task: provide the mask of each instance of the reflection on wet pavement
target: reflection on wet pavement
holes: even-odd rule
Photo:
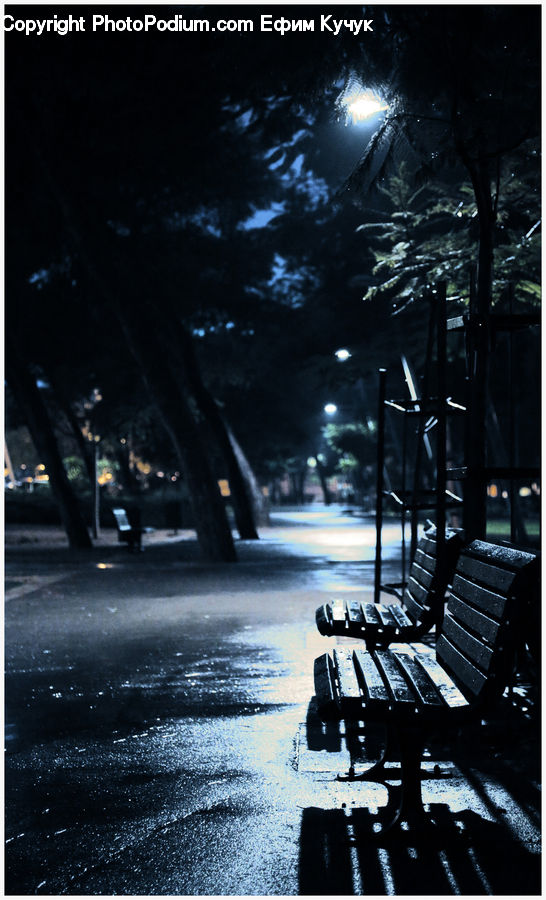
[[[340,590],[369,599],[373,580],[374,526],[357,518],[324,511],[322,516],[307,510],[299,515],[284,511],[262,541],[239,543],[240,564],[206,567],[186,545],[155,545],[134,558],[113,545],[66,567],[66,553],[41,552],[39,545],[10,554],[6,564],[13,583],[31,574],[34,589],[13,595],[6,607],[6,883],[7,893],[59,895],[269,895],[343,893],[413,893],[418,882],[420,893],[486,893],[517,885],[519,894],[538,884],[538,742],[528,719],[515,719],[520,760],[501,751],[508,739],[505,726],[490,744],[474,734],[475,755],[469,760],[460,745],[455,759],[449,746],[437,745],[424,771],[423,791],[437,824],[436,840],[379,846],[368,841],[369,816],[387,802],[389,784],[335,781],[353,759],[341,727],[320,723],[313,705],[312,660],[336,643],[319,635],[314,623],[315,608]],[[387,547],[387,567],[397,575],[396,534]],[[377,752],[382,735],[367,734],[366,751]],[[433,768],[438,759],[449,778],[439,778]]]

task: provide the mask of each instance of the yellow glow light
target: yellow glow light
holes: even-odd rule
[[[218,483],[222,497],[227,497],[231,496],[231,493],[228,480],[224,479],[219,479]]]

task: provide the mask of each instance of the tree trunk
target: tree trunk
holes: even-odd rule
[[[304,486],[305,472],[298,470],[290,473],[290,478],[292,486],[292,492],[295,504],[304,505]]]
[[[317,474],[318,474],[322,490],[323,491],[324,503],[326,506],[331,505],[332,501],[332,497],[329,489],[327,484],[327,480],[324,467],[320,461],[317,454],[314,455],[317,461]]]
[[[226,424],[228,435],[243,478],[246,484],[252,506],[254,517],[254,521],[259,525],[266,526],[270,524],[269,510],[267,501],[258,484],[257,480],[244,452],[235,437],[230,427]]]
[[[63,189],[53,176],[39,149],[39,145],[36,141],[33,145],[36,157],[52,195],[59,205],[75,249],[92,282],[105,300],[111,303],[133,355],[140,366],[143,379],[154,401],[186,476],[197,535],[203,554],[211,561],[236,561],[236,552],[220,492],[209,465],[207,451],[186,397],[170,374],[163,360],[163,354],[152,334],[146,332],[146,322],[140,321],[141,330],[134,327],[139,310],[132,309],[127,313],[121,307],[119,297],[97,268],[94,257],[89,253],[76,217]]]
[[[238,447],[239,455],[235,449],[233,436],[223,418],[215,400],[203,382],[191,338],[182,325],[178,324],[177,333],[180,343],[171,365],[173,377],[177,376],[182,365],[187,383],[200,411],[210,427],[226,465],[237,529],[241,539],[254,540],[260,539],[256,529],[254,510],[252,502],[252,490],[249,473],[254,477],[246,460],[246,479],[240,464],[243,457],[242,450]]]
[[[137,322],[138,308],[128,315],[117,305],[116,311],[131,351],[140,368],[144,382],[157,408],[165,428],[170,437],[186,477],[194,523],[201,548],[207,559],[213,562],[228,562],[236,560],[236,553],[221,494],[209,464],[209,457],[199,429],[184,393],[165,362],[165,348],[159,345],[154,332],[146,328],[146,321]]]
[[[86,441],[79,422],[61,385],[59,384],[55,375],[48,371],[47,378],[53,390],[58,403],[68,422],[72,430],[76,444],[81,455],[90,484],[92,490],[94,490],[94,470],[93,456],[94,450],[90,441]]]
[[[18,404],[26,419],[29,430],[37,451],[44,462],[54,496],[58,505],[61,518],[71,549],[88,549],[93,546],[77,501],[66,474],[50,419],[40,391],[27,366],[20,361],[16,348],[11,347],[6,367],[7,379]]]
[[[130,494],[136,494],[138,489],[138,482],[131,468],[129,460],[129,448],[127,443],[116,447],[115,454],[115,458],[119,468],[119,472],[121,476],[118,480],[120,481],[124,491]]]

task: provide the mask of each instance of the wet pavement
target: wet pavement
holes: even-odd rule
[[[532,676],[527,671],[495,720],[473,726],[462,737],[444,735],[429,747],[422,792],[435,828],[420,835],[371,838],[371,816],[387,803],[391,783],[336,781],[352,760],[339,726],[322,726],[313,705],[313,659],[337,643],[318,634],[313,620],[317,605],[349,591],[358,599],[371,599],[375,545],[374,522],[339,509],[313,509],[277,512],[258,542],[238,542],[239,563],[205,566],[191,534],[158,532],[145,539],[145,553],[131,554],[106,531],[92,552],[70,553],[56,529],[8,528],[6,535],[5,689],[6,769],[5,879],[7,895],[285,895],[306,894],[427,895],[476,894],[531,895],[540,893],[540,753]],[[395,526],[386,527],[386,578],[398,578],[399,534]],[[380,735],[369,732],[367,751],[379,745]]]

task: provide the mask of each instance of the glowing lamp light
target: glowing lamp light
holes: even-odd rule
[[[349,350],[345,348],[342,348],[335,351],[335,355],[339,362],[344,362],[353,356]]]
[[[317,461],[315,457],[309,457],[307,460],[307,466],[312,469],[316,468],[317,464]]]
[[[331,403],[327,403],[324,407],[324,412],[328,415],[334,415],[337,411],[337,407],[335,404]]]
[[[348,115],[352,117],[353,125],[366,120],[375,115],[388,109],[388,105],[370,90],[350,94],[344,98],[343,103]]]

